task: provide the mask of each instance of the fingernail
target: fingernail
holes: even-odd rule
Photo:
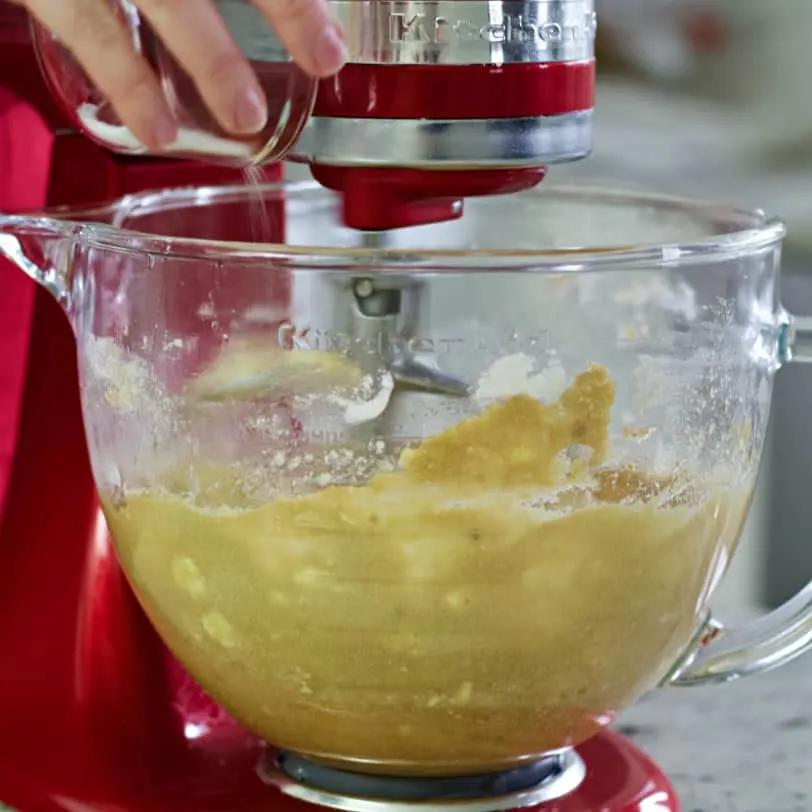
[[[349,59],[349,52],[341,28],[337,25],[331,25],[324,29],[314,51],[314,57],[319,74],[325,76],[329,76],[340,70]]]
[[[177,136],[177,127],[175,122],[169,115],[161,115],[154,121],[153,134],[156,142],[159,147],[166,147],[176,140]]]
[[[268,115],[266,101],[255,88],[248,88],[242,91],[235,104],[234,113],[235,131],[240,134],[249,135],[254,134],[262,130],[266,126]]]

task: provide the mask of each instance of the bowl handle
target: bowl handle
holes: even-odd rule
[[[779,608],[744,628],[728,630],[714,620],[710,620],[703,631],[700,646],[670,674],[664,684],[680,686],[725,682],[777,668],[812,650],[812,582]],[[780,331],[778,345],[778,359],[781,364],[794,360],[804,363],[812,363],[812,317],[793,317],[784,312],[780,314]]]
[[[67,312],[68,308],[69,288],[68,276],[71,268],[72,232],[79,228],[71,224],[43,218],[0,215],[0,257],[7,260],[51,293]]]
[[[707,623],[701,637],[702,643],[666,680],[665,685],[684,686],[726,682],[777,668],[812,650],[812,582],[795,596],[775,611],[740,629],[728,630],[713,619]]]

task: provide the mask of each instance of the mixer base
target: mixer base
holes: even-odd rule
[[[577,748],[573,753],[548,759],[508,773],[458,782],[455,795],[453,785],[405,781],[396,792],[391,780],[354,775],[355,781],[388,781],[389,800],[381,799],[381,785],[349,788],[346,774],[313,766],[296,757],[265,754],[261,757],[266,769],[256,770],[260,752],[248,737],[221,750],[206,734],[190,741],[187,756],[164,763],[165,771],[152,773],[150,780],[126,780],[126,772],[138,766],[132,761],[107,762],[97,759],[78,742],[65,741],[65,758],[59,761],[44,760],[20,773],[19,750],[3,750],[0,738],[0,798],[19,812],[109,812],[112,808],[119,812],[315,812],[325,807],[366,812],[448,812],[453,809],[469,812],[492,812],[513,808],[543,812],[680,812],[677,797],[668,779],[644,753],[620,735],[607,730]],[[203,752],[195,753],[195,744],[203,744]],[[376,797],[358,797],[363,792]]]
[[[419,779],[357,774],[327,767],[292,754],[271,754],[264,760],[260,773],[265,782],[276,787],[286,795],[319,806],[355,812],[408,812],[442,808],[443,812],[500,812],[513,809],[539,806],[569,795],[579,787],[585,776],[585,763],[575,751],[566,751],[515,769],[482,775],[451,778]]]

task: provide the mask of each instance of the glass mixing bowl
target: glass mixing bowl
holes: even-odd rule
[[[548,185],[522,194],[469,201],[459,221],[390,233],[385,244],[342,227],[337,197],[313,185],[181,189],[133,196],[94,210],[0,219],[0,251],[59,298],[77,337],[85,422],[95,476],[120,560],[145,610],[171,650],[209,693],[238,719],[275,746],[351,770],[418,776],[478,773],[513,766],[584,741],[647,691],[661,684],[727,680],[780,664],[811,647],[812,601],[809,590],[753,628],[725,633],[710,619],[709,603],[734,551],[753,491],[768,419],[772,377],[794,345],[808,354],[809,323],[791,319],[777,298],[782,224],[756,212],[631,192]]]

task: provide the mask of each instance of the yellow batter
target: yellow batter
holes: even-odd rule
[[[527,396],[515,396],[404,453],[398,471],[378,474],[364,487],[328,487],[312,494],[242,509],[225,472],[220,473],[232,501],[225,510],[205,509],[164,488],[106,503],[106,514],[121,558],[147,612],[176,655],[211,694],[243,722],[275,745],[332,760],[373,761],[386,773],[460,773],[499,768],[584,739],[663,677],[699,628],[709,584],[733,548],[745,516],[749,494],[704,490],[698,485],[605,466],[614,389],[605,369],[595,366],[583,373],[557,403],[545,406]],[[590,449],[578,467],[561,454],[574,444]]]

